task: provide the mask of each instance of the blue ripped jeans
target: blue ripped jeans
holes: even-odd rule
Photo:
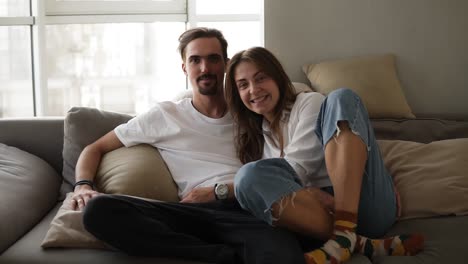
[[[338,121],[347,121],[350,128],[367,145],[368,156],[363,177],[358,214],[357,233],[369,237],[382,237],[396,220],[397,205],[392,178],[386,169],[368,117],[367,111],[358,95],[349,89],[339,89],[330,93],[322,103],[317,123],[316,133],[324,149],[327,142],[339,132],[337,125]],[[281,199],[303,188],[295,172],[286,160],[278,158],[260,160],[246,164],[239,170],[235,177],[235,196],[243,208],[249,211],[258,218],[272,225],[271,206]]]

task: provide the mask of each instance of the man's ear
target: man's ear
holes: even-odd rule
[[[227,58],[225,64],[225,73],[227,69],[228,64],[229,66],[230,58]]]
[[[182,63],[181,67],[182,65],[182,69],[185,75],[187,75],[185,63]]]

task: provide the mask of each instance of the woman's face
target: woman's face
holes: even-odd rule
[[[272,78],[262,71],[253,63],[247,61],[243,61],[238,64],[234,72],[235,83],[241,99],[244,104],[249,110],[262,115],[270,122],[273,120],[275,107],[279,101],[280,94],[278,85],[276,83]]]

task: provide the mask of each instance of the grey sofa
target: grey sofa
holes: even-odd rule
[[[165,263],[197,263],[175,259],[143,258],[133,257],[117,252],[107,250],[85,249],[42,249],[40,245],[47,231],[52,220],[61,204],[59,200],[59,186],[62,179],[58,176],[46,179],[47,183],[41,182],[28,187],[28,192],[35,193],[40,199],[29,198],[20,193],[11,196],[11,193],[19,192],[14,185],[5,184],[0,177],[0,209],[21,206],[26,208],[16,208],[16,212],[33,210],[35,214],[4,215],[5,211],[0,211],[0,263],[4,264],[13,263]],[[416,256],[408,257],[387,257],[380,259],[378,263],[466,263],[468,259],[468,216],[442,216],[398,221],[388,234],[422,232],[427,238],[424,251]],[[58,175],[62,175],[63,162],[62,157],[64,141],[64,118],[29,118],[27,119],[0,119],[0,143],[18,148],[39,157],[48,163]],[[468,122],[454,121],[445,121],[433,119],[417,119],[413,120],[372,120],[378,139],[399,139],[423,142],[454,138],[468,138]],[[370,263],[368,259],[359,255],[355,255],[350,263]],[[42,204],[39,211],[35,204]],[[440,194],[434,194],[434,200]]]

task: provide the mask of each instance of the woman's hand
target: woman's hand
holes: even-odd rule
[[[335,210],[334,205],[334,197],[328,193],[319,189],[320,188],[310,187],[306,187],[306,190],[314,194],[316,197],[329,212],[334,213]]]
[[[180,202],[183,203],[195,203],[210,202],[216,200],[216,198],[214,192],[214,187],[200,187],[194,189],[185,196]]]
[[[71,206],[72,210],[79,210],[81,211],[88,202],[91,199],[96,196],[102,194],[98,192],[93,190],[89,185],[77,185],[75,189],[71,201]]]

